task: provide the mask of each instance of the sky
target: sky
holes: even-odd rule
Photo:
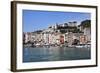
[[[23,10],[23,17],[22,15],[23,23],[23,32],[32,32],[38,30],[46,29],[50,26],[53,25],[57,24],[55,23],[61,24],[69,22],[77,21],[78,25],[79,24],[83,21],[87,19],[91,20],[89,19],[91,19],[91,14],[89,13],[75,12],[65,12],[51,11],[46,11],[32,10]]]

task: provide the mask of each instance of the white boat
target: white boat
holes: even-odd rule
[[[79,44],[74,47],[79,48],[88,48],[92,46],[89,44]]]
[[[37,47],[39,47],[41,45],[38,43],[34,45]]]

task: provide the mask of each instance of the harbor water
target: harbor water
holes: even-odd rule
[[[61,47],[58,46],[54,47],[24,47],[23,50],[23,61],[24,63],[31,62],[38,62],[53,61],[62,61],[67,60],[65,61],[70,60],[80,60],[87,59],[91,59],[91,52],[90,48],[82,48],[68,47]]]

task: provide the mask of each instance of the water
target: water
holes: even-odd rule
[[[23,48],[23,61],[24,63],[27,62],[25,63],[30,62],[35,62],[50,61],[56,61],[71,60],[77,60],[86,59],[90,59],[91,57],[91,53],[90,48],[76,48],[62,47],[34,47],[36,48],[30,47],[26,47],[28,48]]]

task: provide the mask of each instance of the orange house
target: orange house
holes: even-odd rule
[[[64,36],[61,35],[60,38],[60,43],[63,44],[64,44]]]

